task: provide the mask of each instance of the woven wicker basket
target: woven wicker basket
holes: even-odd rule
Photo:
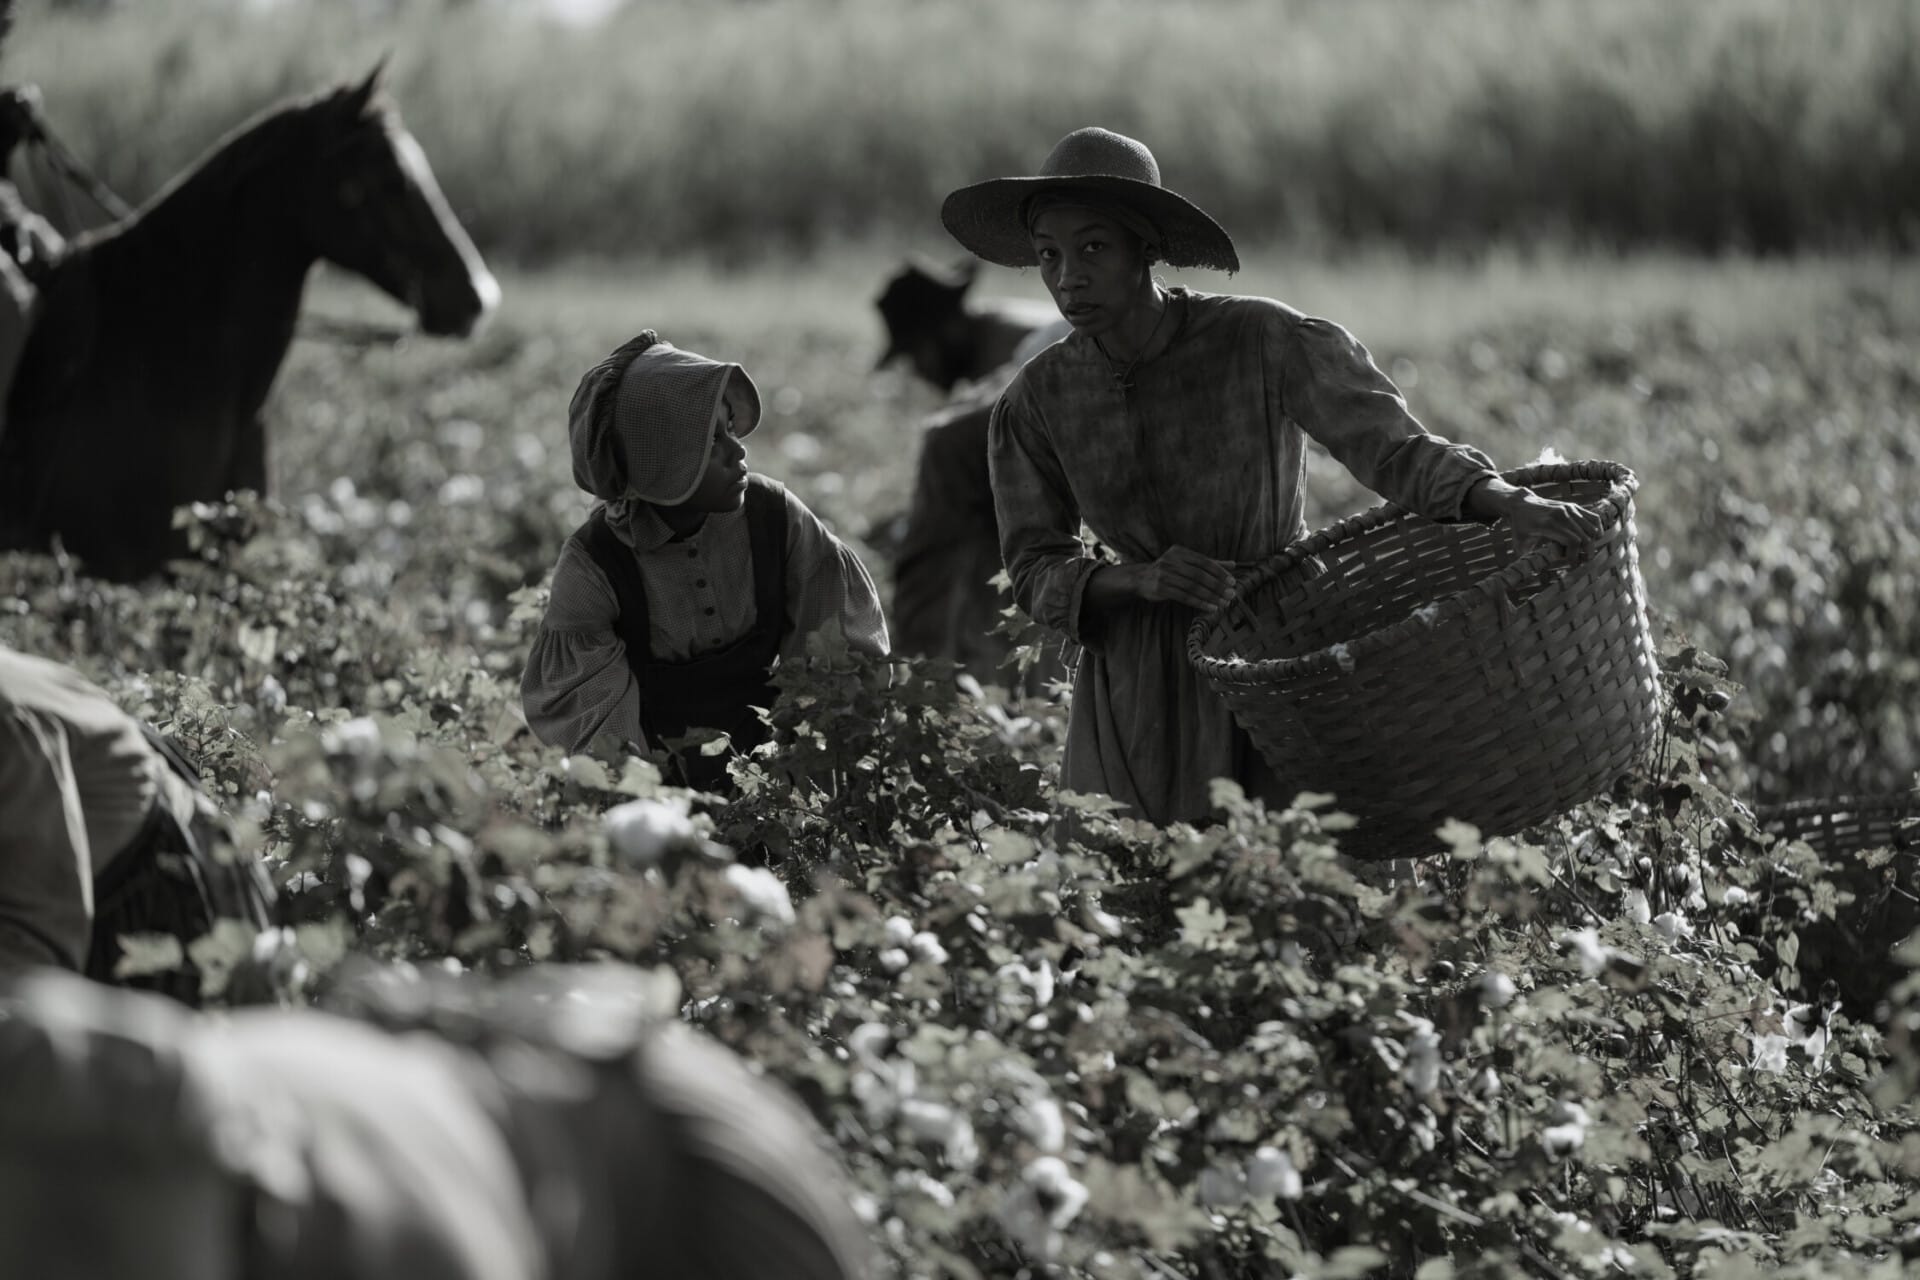
[[[1783,839],[1804,841],[1823,854],[1837,856],[1874,848],[1920,851],[1920,790],[1886,794],[1813,798],[1759,806],[1755,814],[1762,828]]]
[[[1322,529],[1265,563],[1241,582],[1227,604],[1195,621],[1188,654],[1287,786],[1334,794],[1337,806],[1361,819],[1341,840],[1344,851],[1363,857],[1401,857],[1437,848],[1435,829],[1449,816],[1473,823],[1488,835],[1529,827],[1602,792],[1650,747],[1658,723],[1658,678],[1634,536],[1631,471],[1613,462],[1591,461],[1531,467],[1507,473],[1507,480],[1598,512],[1607,529],[1600,543],[1576,562],[1551,545],[1520,554],[1508,525],[1435,523],[1395,507],[1377,507]]]

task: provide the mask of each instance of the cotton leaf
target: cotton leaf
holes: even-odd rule
[[[118,939],[123,953],[113,969],[113,976],[118,979],[170,972],[179,968],[184,963],[185,953],[179,939],[170,933],[123,933]]]
[[[1212,906],[1204,896],[1187,907],[1178,909],[1174,913],[1180,922],[1183,942],[1197,950],[1209,949],[1225,932],[1228,921],[1224,912]]]

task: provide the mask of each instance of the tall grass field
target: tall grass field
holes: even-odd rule
[[[1665,0],[1391,0],[1036,3],[1032,0],[773,0],[720,4],[635,0],[604,24],[580,29],[539,18],[540,5],[421,0],[391,5],[153,0],[83,10],[25,2],[3,61],[7,78],[38,82],[65,138],[128,198],[144,198],[226,131],[273,102],[366,71],[384,55],[394,96],[483,249],[524,259],[695,250],[735,259],[872,238],[937,247],[939,199],[964,182],[1032,169],[1064,131],[1094,122],[1147,140],[1172,186],[1196,198],[1245,243],[1336,244],[1384,239],[1431,251],[1519,240],[1771,252],[1868,244],[1910,248],[1920,236],[1920,8],[1906,0],[1740,0],[1678,5]]]

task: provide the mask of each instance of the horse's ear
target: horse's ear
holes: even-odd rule
[[[356,114],[364,113],[375,95],[383,85],[386,69],[391,55],[388,53],[381,56],[365,79],[349,91],[348,102]]]

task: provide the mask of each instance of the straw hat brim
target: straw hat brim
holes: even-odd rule
[[[1169,189],[1136,179],[1109,175],[1002,177],[960,188],[948,196],[941,207],[941,221],[958,242],[981,259],[1003,266],[1017,268],[1039,265],[1028,231],[1021,218],[1022,207],[1029,198],[1047,189],[1066,189],[1111,198],[1148,218],[1161,231],[1160,260],[1174,268],[1207,268],[1234,272],[1240,268],[1235,246],[1225,230],[1196,205]]]

